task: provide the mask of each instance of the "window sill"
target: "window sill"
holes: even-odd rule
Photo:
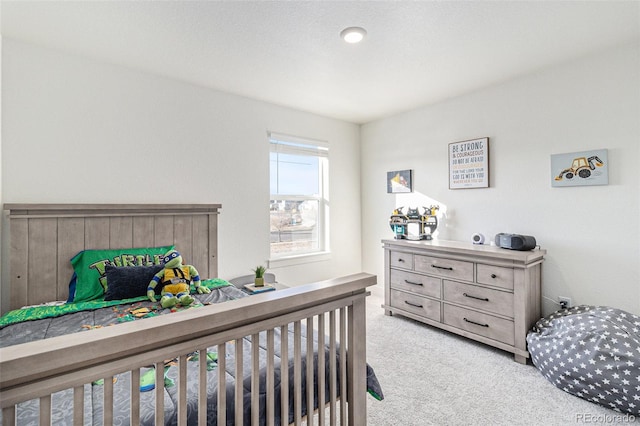
[[[298,255],[284,257],[272,259],[268,260],[268,268],[271,269],[298,265],[308,263],[324,261],[331,259],[331,252],[319,252],[317,253],[313,253]]]

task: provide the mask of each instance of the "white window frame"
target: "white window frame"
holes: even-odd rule
[[[269,153],[278,152],[293,154],[299,154],[315,156],[319,158],[319,173],[320,193],[316,195],[302,195],[270,194],[270,200],[313,200],[318,202],[318,248],[307,251],[300,251],[274,255],[269,249],[270,257],[268,263],[269,267],[287,266],[311,262],[326,260],[330,258],[329,236],[329,146],[327,142],[280,133],[268,132],[268,139],[270,146]],[[290,145],[287,144],[299,144],[308,146]]]

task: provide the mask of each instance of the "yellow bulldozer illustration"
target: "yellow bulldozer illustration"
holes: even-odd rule
[[[588,158],[584,157],[575,158],[572,163],[571,167],[564,170],[554,179],[557,181],[563,180],[563,177],[567,179],[572,179],[576,174],[581,178],[587,178],[591,176],[593,170],[597,167],[601,167],[605,164],[596,156],[592,156]]]

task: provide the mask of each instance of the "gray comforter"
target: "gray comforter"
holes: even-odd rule
[[[79,312],[57,317],[25,322],[8,326],[0,330],[0,347],[77,332],[88,329],[116,324],[130,314],[131,308],[120,306]],[[129,424],[130,408],[130,373],[116,375],[114,386],[114,424]],[[98,382],[84,386],[84,424],[102,424],[103,408],[103,384]],[[172,425],[177,423],[177,368],[172,361],[165,365],[165,387],[164,392],[165,424]],[[217,384],[219,372],[215,348],[209,348],[207,363],[208,425],[217,425]],[[235,375],[235,342],[227,342],[226,347],[226,375],[227,425],[234,425],[234,394],[237,383]],[[198,410],[198,379],[199,361],[194,354],[187,363],[188,424],[197,424]],[[72,424],[73,389],[69,389],[52,395],[52,418],[54,424]],[[249,424],[251,417],[250,395],[251,343],[249,339],[243,339],[244,376],[241,383],[244,388],[244,423]],[[197,302],[204,304],[216,303],[247,296],[235,287],[224,287],[212,290],[211,294],[195,295]],[[265,424],[266,405],[265,400],[266,374],[266,331],[260,334],[260,423]],[[18,405],[18,425],[36,425],[38,416],[38,400],[31,400]],[[141,392],[141,424],[154,424],[155,389]],[[276,394],[275,411],[276,423],[280,423],[280,346],[281,338],[280,329],[275,329],[276,350],[275,369],[275,388]],[[367,366],[367,384],[369,393],[382,400],[382,392],[371,367]],[[305,375],[307,360],[307,333],[303,326],[302,351],[302,387],[304,396],[307,382]],[[289,362],[290,389],[289,414],[289,423],[293,422],[293,363]],[[329,350],[325,346],[326,382],[325,396],[329,399]],[[313,363],[317,367],[318,353],[317,335],[313,335],[314,344]],[[158,306],[149,302],[138,302],[134,308]],[[292,334],[288,339],[290,357],[294,352]],[[302,398],[302,416],[307,413],[306,398]],[[314,395],[314,409],[318,406],[317,395]],[[169,314],[170,310],[160,310],[157,314]],[[141,377],[152,367],[141,369]],[[314,366],[314,383],[317,379],[317,370]],[[290,325],[289,333],[293,333],[294,326]]]

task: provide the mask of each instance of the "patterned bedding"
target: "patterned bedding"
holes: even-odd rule
[[[36,313],[44,318],[12,323],[16,318],[1,318],[0,324],[7,324],[0,331],[0,347],[8,346],[73,333],[82,333],[95,328],[114,326],[121,323],[151,316],[172,314],[171,309],[158,309],[158,304],[142,299],[126,303],[67,313],[58,316],[54,313]],[[129,424],[130,407],[129,403],[130,373],[123,373],[114,377],[114,424]],[[164,400],[166,424],[177,424],[177,369],[173,360],[167,360],[165,364],[165,377]],[[103,384],[99,381],[84,386],[84,424],[102,424],[102,406]],[[218,378],[217,355],[215,348],[209,348],[207,359],[208,425],[217,424],[217,382]],[[187,364],[187,376],[188,424],[196,424],[198,412],[198,384],[199,362],[195,353],[191,355]],[[248,296],[236,287],[217,283],[209,294],[194,294],[196,302],[186,309],[196,309],[202,306]],[[235,369],[235,342],[227,342],[226,347],[227,414],[228,424],[233,424],[234,413]],[[69,408],[73,401],[73,390],[69,389],[52,395],[52,419],[55,424],[72,424],[72,412]],[[154,424],[155,389],[141,392],[141,424]],[[281,336],[280,329],[275,329],[276,358],[275,363],[275,388],[276,394],[275,411],[276,423],[280,422],[280,347]],[[32,400],[18,405],[19,425],[37,424],[38,400]],[[250,396],[251,342],[246,337],[243,341],[243,348],[245,403]],[[266,332],[260,333],[260,364],[261,368],[260,387],[266,387]],[[370,394],[378,399],[382,399],[382,392],[373,370],[367,365],[367,387]],[[303,326],[302,348],[302,372],[306,371],[307,332]],[[326,373],[327,371],[325,395],[329,396],[329,350],[325,346]],[[289,422],[293,422],[293,385],[291,380],[290,387]],[[293,325],[290,325],[288,342],[289,348],[288,353],[293,355]],[[313,361],[317,366],[318,352],[317,335],[313,334],[314,348]],[[151,367],[141,369],[141,382],[154,373]],[[245,404],[244,422],[248,425],[251,418],[250,404]],[[261,391],[260,409],[262,413],[266,406],[265,393]],[[301,410],[304,417],[307,410],[305,398],[303,398]],[[289,362],[289,377],[293,377],[293,363]],[[306,379],[303,375],[302,382],[303,395],[306,387]],[[314,396],[314,408],[318,406],[317,396]],[[14,317],[22,313],[13,313]],[[263,415],[260,424],[264,423]]]

